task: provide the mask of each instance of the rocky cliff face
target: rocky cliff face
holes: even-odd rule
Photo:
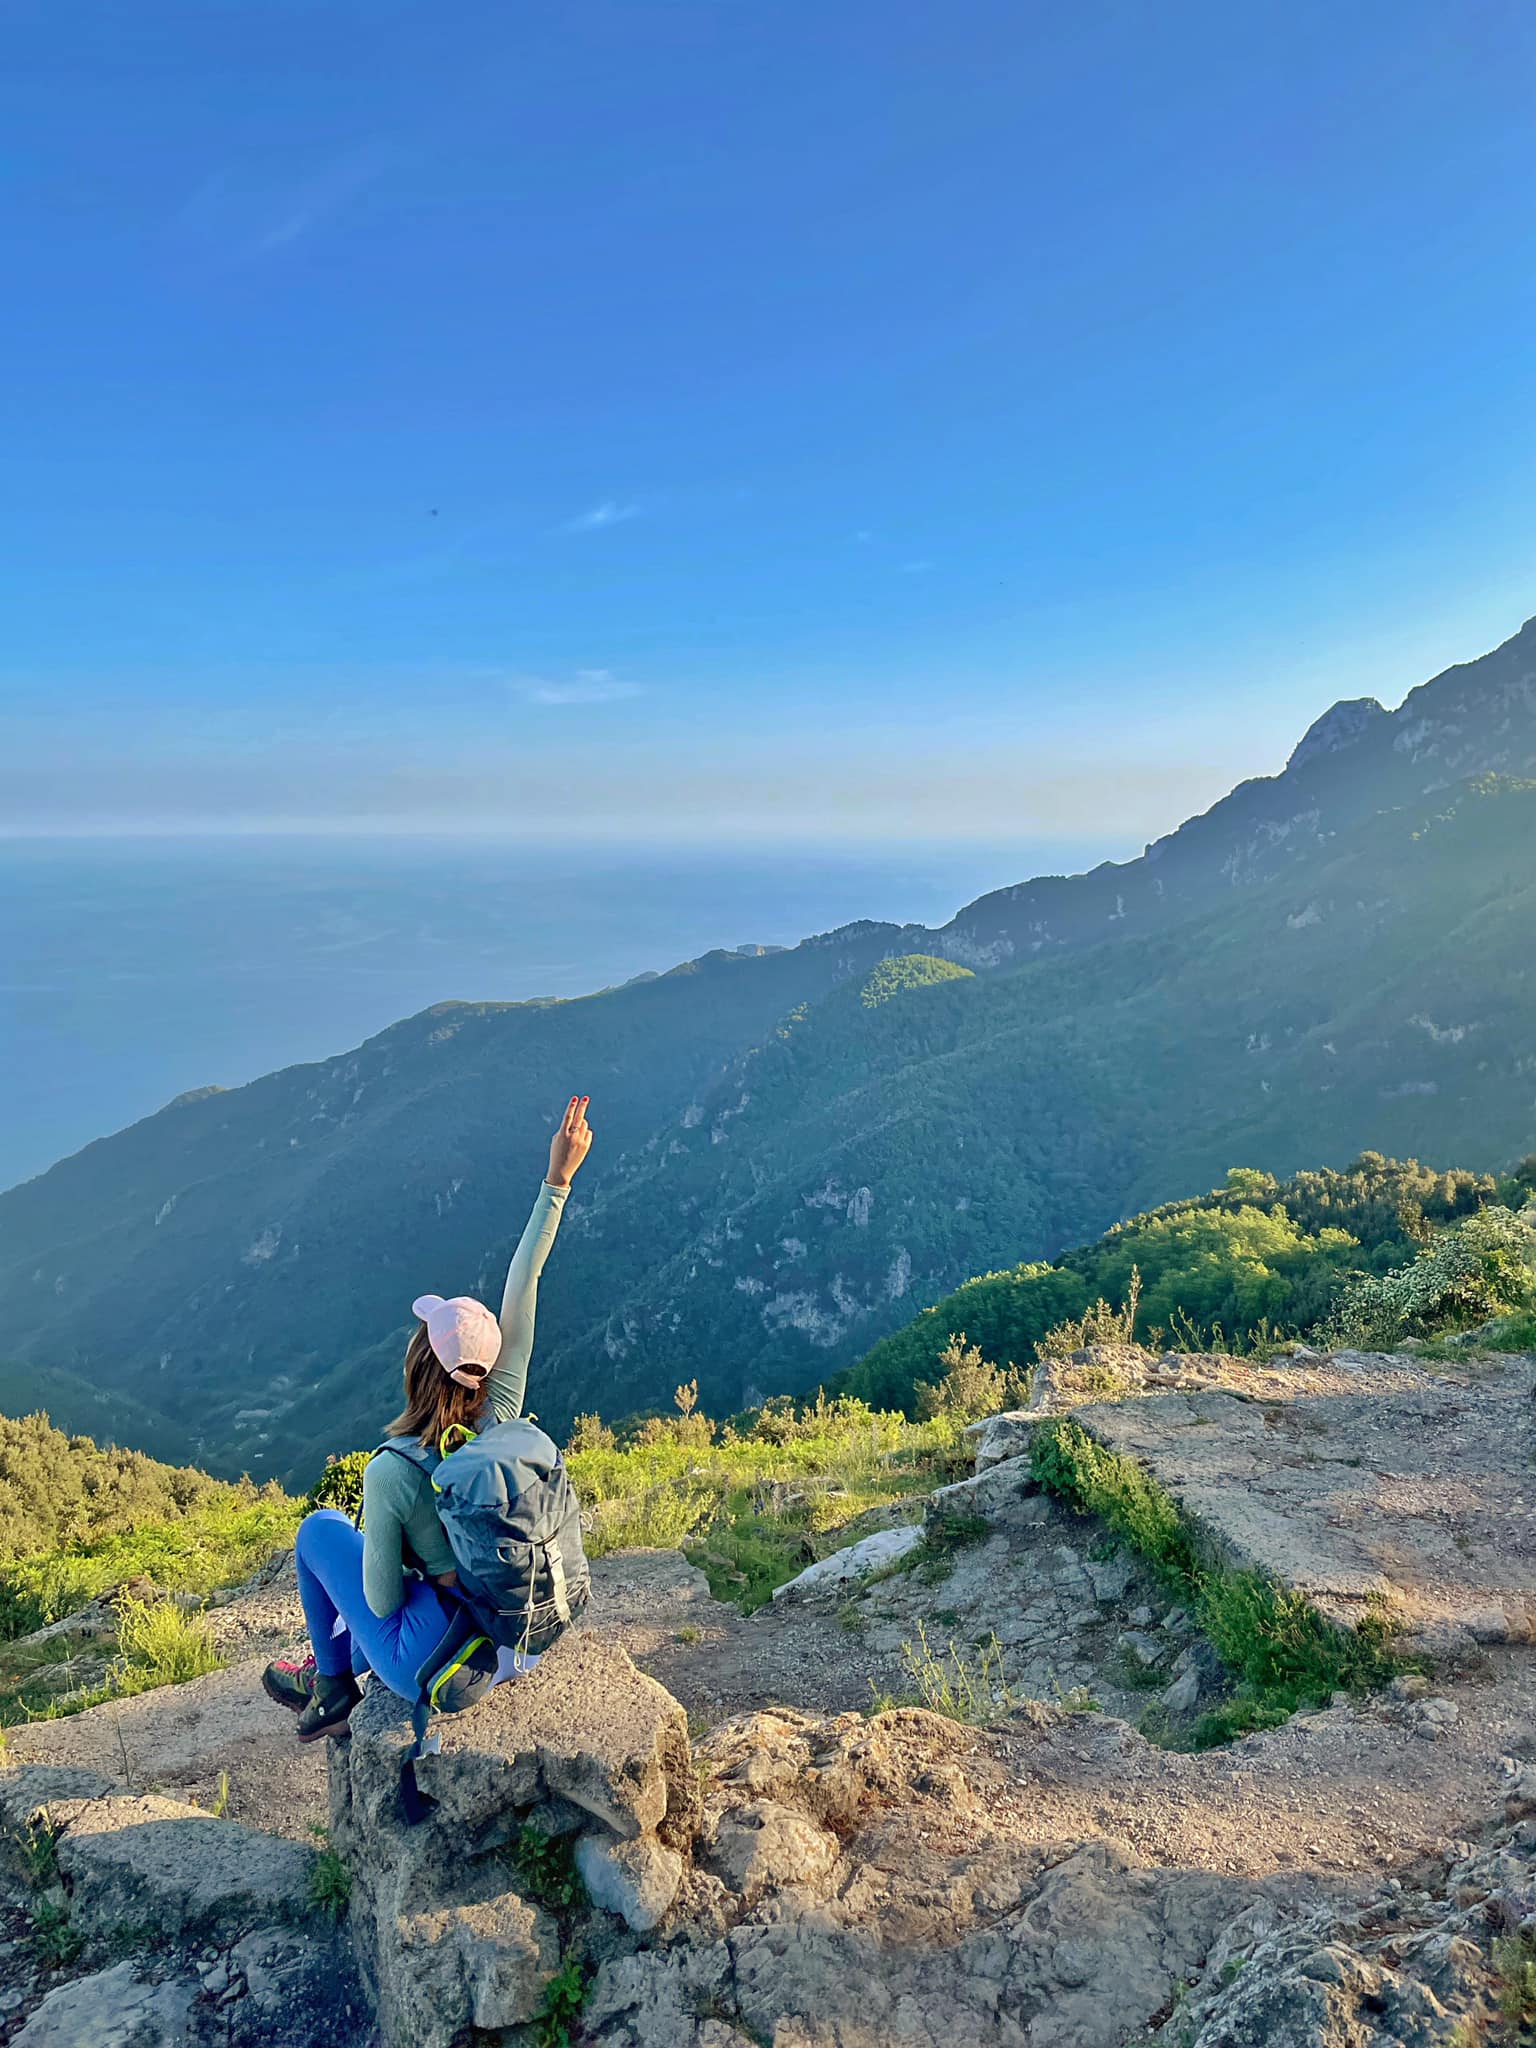
[[[1280,775],[1245,782],[1210,810],[1149,846],[1137,861],[1105,865],[1084,876],[1043,878],[983,897],[962,911],[939,936],[940,947],[967,964],[995,966],[1142,931],[1162,930],[1210,905],[1234,887],[1268,881],[1374,813],[1414,801],[1472,775],[1495,773],[1521,777],[1536,775],[1536,622],[1534,618],[1507,642],[1478,660],[1455,666],[1413,690],[1394,713],[1370,699],[1347,700],[1332,707],[1308,730]]]

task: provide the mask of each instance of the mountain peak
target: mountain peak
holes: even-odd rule
[[[1389,715],[1383,705],[1374,696],[1338,701],[1311,725],[1296,746],[1287,763],[1288,770],[1294,770],[1318,755],[1337,752],[1357,741],[1374,722]]]

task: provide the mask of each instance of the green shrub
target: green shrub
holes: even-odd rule
[[[1031,1448],[1031,1472],[1043,1488],[1083,1512],[1099,1517],[1119,1534],[1171,1584],[1179,1587],[1198,1575],[1194,1545],[1173,1501],[1136,1462],[1106,1449],[1069,1417],[1050,1419],[1036,1431]]]
[[[567,1454],[589,1450],[610,1450],[616,1447],[615,1431],[605,1423],[599,1415],[592,1413],[580,1413],[574,1419],[566,1446]]]
[[[1128,1346],[1134,1342],[1142,1286],[1139,1268],[1132,1265],[1125,1300],[1119,1309],[1112,1308],[1107,1299],[1100,1297],[1079,1317],[1066,1320],[1046,1333],[1036,1344],[1037,1359],[1042,1363],[1067,1360],[1077,1350],[1091,1346]]]
[[[513,1859],[522,1895],[554,1910],[563,1911],[584,1905],[586,1899],[586,1889],[574,1862],[573,1843],[570,1837],[549,1835],[529,1822],[522,1827],[513,1845]]]
[[[1438,1232],[1411,1262],[1380,1274],[1360,1274],[1353,1277],[1319,1334],[1328,1345],[1387,1349],[1407,1338],[1463,1329],[1536,1304],[1536,1230],[1526,1218],[1493,1205]]]
[[[999,1369],[984,1359],[978,1346],[968,1343],[964,1331],[952,1336],[938,1358],[944,1374],[937,1382],[916,1389],[916,1412],[920,1421],[948,1417],[962,1425],[1027,1403],[1034,1378],[1031,1370],[1020,1371],[1011,1364]]]
[[[304,1499],[304,1508],[307,1513],[330,1507],[354,1518],[362,1508],[364,1473],[373,1453],[367,1450],[357,1450],[341,1456],[332,1456]]]
[[[537,2048],[574,2048],[576,2032],[587,1995],[586,1974],[578,1957],[568,1957],[560,1970],[548,1981],[540,2008],[534,2022]]]

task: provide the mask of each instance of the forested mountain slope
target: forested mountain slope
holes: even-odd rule
[[[562,1403],[616,1412],[695,1374],[716,1413],[777,1387],[807,1384],[857,1353],[964,1275],[1052,1254],[1161,1199],[1214,1184],[1236,1161],[1283,1173],[1316,1161],[1341,1163],[1367,1148],[1489,1165],[1512,1162],[1536,1143],[1536,785],[1485,780],[1344,834],[1285,875],[1163,935],[1051,957],[1018,970],[914,987],[866,1010],[856,987],[841,988],[737,1064],[705,1099],[701,1115],[645,1160],[628,1162],[578,1224],[557,1277],[563,1338],[546,1358]],[[573,1289],[593,1270],[609,1283],[606,1311],[582,1328]]]
[[[423,1288],[492,1292],[536,1182],[549,1123],[572,1086],[591,1092],[600,1139],[545,1279],[537,1401],[549,1420],[652,1403],[695,1373],[715,1409],[823,1377],[970,1274],[1082,1241],[1130,1210],[1216,1181],[1235,1159],[1281,1171],[1374,1148],[1496,1166],[1536,1140],[1536,1054],[1530,961],[1536,953],[1536,805],[1516,777],[1536,768],[1536,623],[1497,651],[1416,690],[1397,713],[1346,704],[1318,722],[1282,776],[1247,785],[1132,863],[983,897],[940,933],[860,924],[784,952],[727,954],[573,1003],[441,1006],[396,1026],[345,1057],[188,1097],[0,1198],[0,1306],[9,1357],[132,1401],[134,1441],[223,1470],[305,1473],[325,1449],[365,1440],[391,1406],[411,1295]]]

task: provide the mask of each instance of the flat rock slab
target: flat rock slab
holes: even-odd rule
[[[281,1922],[298,1923],[310,1915],[309,1888],[315,1850],[156,1796],[110,1795],[96,1798],[51,1800],[48,1805],[60,1871],[72,1889],[72,1916],[83,1932],[119,1936],[127,1929],[145,1929],[162,1939],[207,1932],[233,1933]]]
[[[1217,1391],[1171,1394],[1079,1408],[1074,1418],[1100,1442],[1141,1462],[1235,1565],[1259,1568],[1344,1625],[1355,1626],[1385,1599],[1402,1634],[1434,1643],[1536,1641],[1535,1359],[1511,1358],[1475,1371],[1437,1374],[1405,1364],[1374,1360],[1340,1391],[1281,1393],[1266,1373],[1262,1400]]]

